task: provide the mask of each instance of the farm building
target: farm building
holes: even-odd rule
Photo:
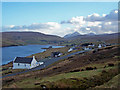
[[[59,52],[52,52],[51,55],[51,57],[58,57],[63,54]]]
[[[42,62],[37,62],[34,56],[33,57],[33,58],[20,57],[16,57],[13,61],[13,69],[30,69],[42,64],[44,63]]]

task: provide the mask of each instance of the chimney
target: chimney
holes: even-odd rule
[[[33,56],[33,59],[35,59],[35,56]]]

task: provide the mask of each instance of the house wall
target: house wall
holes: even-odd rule
[[[70,52],[74,49],[71,48],[67,51]]]
[[[31,66],[29,65],[31,64],[19,63],[19,66],[18,63],[13,63],[13,69],[30,69]]]

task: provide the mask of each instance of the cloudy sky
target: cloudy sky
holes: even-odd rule
[[[28,31],[39,32],[47,34],[51,34],[54,35],[63,36],[67,34],[72,33],[76,31],[80,33],[81,34],[93,33],[98,34],[110,33],[114,33],[118,32],[118,3],[116,2],[101,2],[97,3],[89,2],[79,2],[75,3],[71,2],[72,3],[64,2],[45,2],[47,3],[39,2],[25,2],[4,2],[2,5],[2,30],[3,32],[8,31]]]

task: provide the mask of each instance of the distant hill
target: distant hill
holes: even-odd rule
[[[62,38],[58,36],[53,35],[49,35],[37,32],[2,32],[2,46],[12,46],[21,45],[36,44],[58,44],[64,42],[65,42],[64,38]]]
[[[78,32],[76,32],[72,34],[67,35],[63,38],[62,38],[58,36],[53,35],[49,35],[37,32],[2,32],[2,41],[1,40],[0,42],[2,42],[2,44],[3,47],[8,46],[15,46],[22,45],[37,44],[57,44],[62,45],[71,43],[69,44],[77,43],[75,44],[80,44],[88,42],[92,42],[95,43],[103,41],[102,42],[114,43],[118,43],[118,41],[120,33],[106,34],[95,35],[93,34],[80,35]],[[1,33],[0,36],[1,38]]]
[[[64,38],[69,38],[80,35],[81,34],[77,32],[73,32],[75,33],[65,35]]]
[[[88,35],[96,35],[93,33],[87,33],[89,34],[85,34]]]
[[[71,42],[78,43],[91,42],[104,41],[110,43],[118,43],[118,38],[120,37],[118,37],[120,34],[120,33],[114,33],[112,34],[103,34],[95,35],[97,34],[93,35],[94,34],[90,35],[92,34],[88,35],[90,34],[83,35],[79,35],[71,37],[65,38]]]

